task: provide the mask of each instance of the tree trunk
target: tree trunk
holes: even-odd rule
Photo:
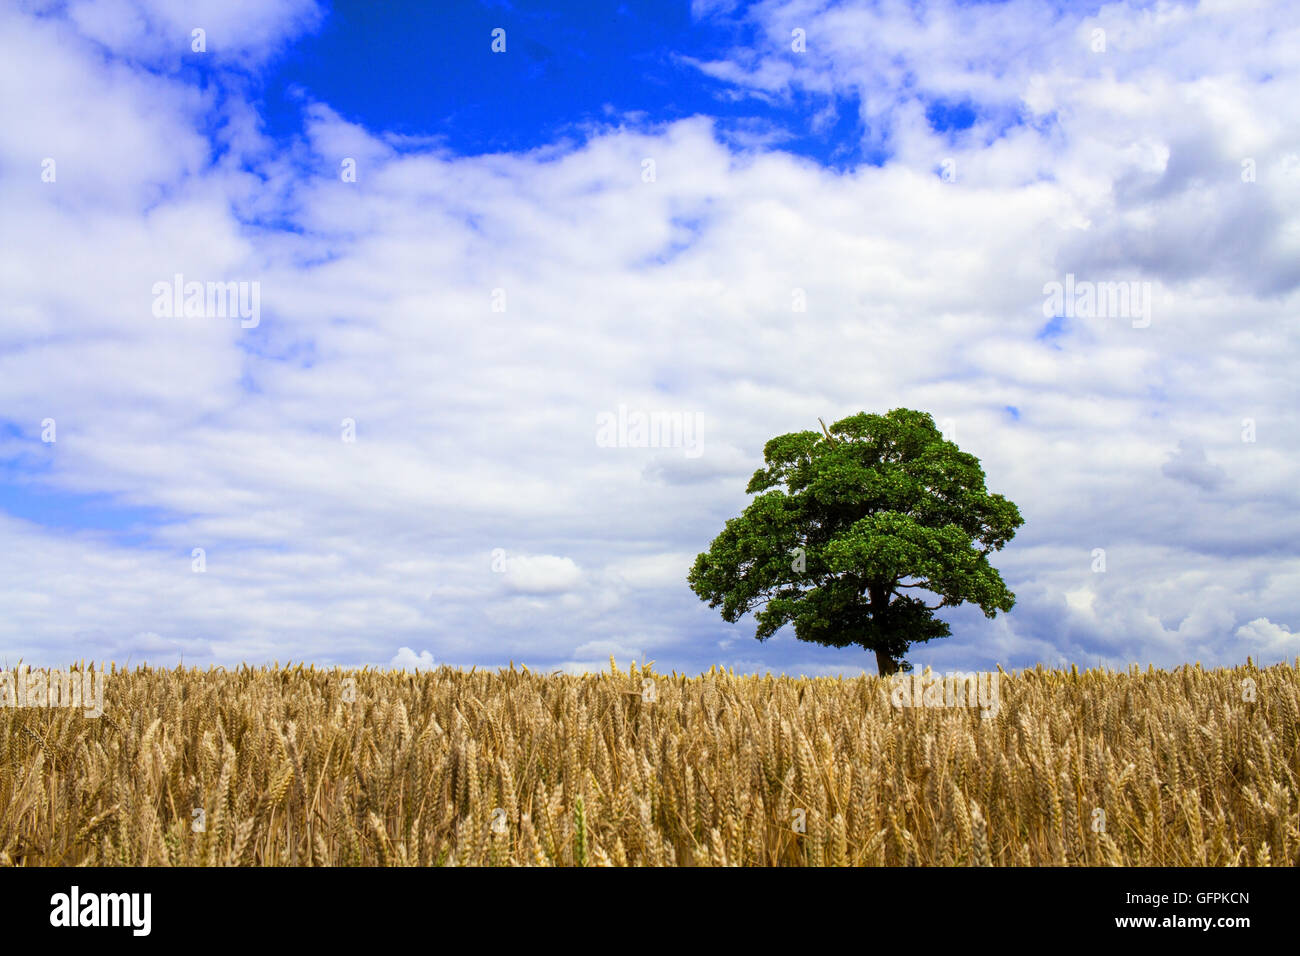
[[[866,588],[870,603],[871,614],[874,621],[878,622],[883,618],[889,603],[890,595],[885,585],[877,582],[873,582]],[[876,655],[879,676],[885,677],[891,676],[899,670],[899,662],[891,655],[877,648]]]

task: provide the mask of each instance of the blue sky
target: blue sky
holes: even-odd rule
[[[785,102],[726,98],[728,84],[703,76],[689,63],[723,57],[733,46],[754,43],[759,29],[738,10],[709,19],[692,18],[689,5],[640,2],[597,4],[458,4],[449,9],[412,2],[384,3],[336,2],[320,31],[299,41],[265,73],[263,111],[269,135],[284,138],[301,132],[301,95],[328,103],[348,121],[408,136],[431,138],[460,155],[531,150],[566,139],[581,142],[614,117],[637,116],[647,123],[666,123],[704,113],[717,119],[720,129],[742,132],[762,128],[779,131],[783,149],[838,167],[884,158],[865,146],[853,95],[802,93]],[[937,128],[971,123],[970,105],[935,102],[931,117]],[[829,106],[837,108],[839,119],[824,128],[810,129],[812,114]],[[506,55],[492,52],[490,37],[495,28],[506,30]],[[382,62],[382,70],[356,67]]]
[[[1016,500],[1028,522],[997,562],[1019,602],[992,622],[969,608],[948,612],[955,637],[916,649],[910,659],[939,670],[1060,664],[1221,663],[1300,656],[1295,323],[1300,284],[1300,133],[1297,11],[1289,4],[803,3],[455,4],[202,0],[181,11],[161,0],[28,0],[0,14],[0,180],[6,297],[0,334],[0,664],[86,658],[227,664],[291,659],[347,664],[594,668],[635,657],[664,668],[821,673],[873,671],[868,654],[753,638],[753,622],[726,625],[685,586],[690,561],[746,502],[743,489],[769,437],[863,410],[920,407],[985,464],[990,486]],[[158,303],[174,278],[257,290],[257,314],[171,314]],[[609,447],[596,423],[619,411],[676,417],[686,430],[662,447]],[[1090,296],[1053,309],[1052,283]]]

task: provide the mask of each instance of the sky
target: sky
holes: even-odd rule
[[[862,411],[920,408],[984,464],[989,487],[1018,504],[1026,524],[994,561],[1018,601],[991,621],[971,606],[943,611],[953,637],[914,647],[908,661],[939,672],[1031,667],[1268,663],[1300,657],[1300,503],[1297,369],[1300,365],[1300,6],[1259,0],[1139,3],[810,2],[806,0],[441,5],[300,0],[17,0],[0,10],[0,667],[98,660],[165,666],[307,661],[323,665],[593,670],[651,660],[658,671],[823,674],[875,673],[874,655],[801,643],[788,630],[759,643],[750,617],[728,625],[686,585],[690,562],[749,500],[743,491],[768,439]],[[675,425],[649,447],[615,425],[641,415]]]

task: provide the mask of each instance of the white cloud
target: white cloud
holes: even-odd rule
[[[582,580],[582,571],[570,558],[549,555],[524,556],[509,557],[505,559],[504,581],[511,590],[526,594],[553,594],[572,590]]]
[[[103,654],[154,660],[370,662],[428,647],[449,664],[609,665],[602,643],[636,625],[625,649],[682,669],[713,663],[721,641],[745,668],[832,673],[871,665],[866,654],[804,646],[783,635],[763,645],[698,602],[683,580],[693,558],[747,502],[743,489],[769,437],[858,411],[918,406],[954,423],[960,444],[983,459],[991,487],[1018,502],[1028,524],[996,561],[1021,600],[1009,618],[954,613],[954,639],[919,647],[913,659],[941,670],[1076,660],[1231,663],[1295,650],[1272,621],[1295,619],[1300,588],[1296,341],[1287,334],[1300,303],[1300,116],[1294,9],[1244,16],[1214,6],[1106,7],[1107,54],[1080,46],[1095,20],[1019,0],[994,8],[944,5],[920,20],[903,4],[825,9],[764,3],[749,15],[774,40],[806,20],[808,55],[745,53],[706,68],[776,102],[799,91],[861,95],[871,143],[893,150],[889,163],[837,172],[768,148],[780,136],[757,136],[738,154],[704,116],[656,127],[611,127],[575,149],[464,158],[347,122],[326,103],[306,104],[303,140],[284,148],[263,137],[243,86],[202,92],[161,66],[180,23],[158,3],[72,8],[65,19],[0,12],[10,52],[0,64],[0,85],[29,91],[0,105],[0,233],[7,316],[0,329],[0,461],[16,462],[18,494],[90,495],[145,514],[117,532],[73,532],[0,513],[0,644],[33,664]],[[311,23],[313,4],[204,7],[211,49],[232,69],[250,70]],[[1082,317],[1043,337],[1043,286],[1070,273],[1098,282],[1148,278],[1156,287],[1151,326]],[[263,321],[255,331],[217,320],[155,320],[149,289],[174,275],[261,282]],[[706,424],[702,452],[597,446],[595,416],[619,406],[698,413]],[[927,99],[967,96],[980,110],[970,131],[937,134],[926,120]],[[358,182],[339,182],[339,155],[359,158]],[[513,555],[496,575],[482,556],[500,546]],[[243,16],[252,27],[231,47],[225,25]],[[57,183],[40,182],[41,158],[58,159]],[[58,443],[40,443],[39,422],[57,419]],[[659,164],[653,189],[639,180],[645,155]],[[1094,547],[1107,548],[1108,573],[1090,572]],[[943,157],[956,159],[956,183],[934,174]],[[192,548],[207,549],[207,572],[191,571]],[[356,421],[356,443],[341,440],[342,419]],[[491,312],[495,288],[506,290],[507,312]],[[1257,441],[1240,440],[1245,417],[1257,423]],[[807,312],[792,311],[792,290],[806,293]]]
[[[668,553],[639,556],[616,561],[607,568],[608,573],[618,582],[632,588],[676,588],[682,585],[695,558],[694,554],[687,552]]]
[[[1300,656],[1300,636],[1284,624],[1271,622],[1267,617],[1259,617],[1241,626],[1236,632],[1236,637],[1250,646],[1255,653],[1269,660]]]
[[[179,63],[183,56],[195,53],[194,29],[204,30],[203,55],[250,65],[280,49],[287,40],[319,24],[322,12],[317,0],[188,0],[183,5],[163,0],[71,0],[66,7],[66,17],[81,33],[120,55],[173,65]]]
[[[1065,603],[1074,611],[1091,616],[1096,595],[1090,590],[1086,588],[1064,592]]]
[[[394,670],[417,671],[434,669],[436,665],[432,653],[426,650],[416,654],[410,647],[401,647],[389,663],[389,668]]]

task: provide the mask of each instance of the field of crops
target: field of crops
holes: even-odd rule
[[[468,673],[445,668],[413,674],[292,668],[223,670],[115,670],[108,673],[102,718],[68,707],[0,706],[0,862],[16,864],[165,865],[1298,865],[1300,678],[1295,665],[1137,672],[1035,670],[999,675],[997,714],[966,706],[895,707],[890,682],[874,677],[806,679],[653,674],[633,668],[584,677],[513,670]]]

